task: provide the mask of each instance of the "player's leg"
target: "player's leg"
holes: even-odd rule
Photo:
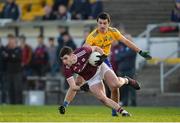
[[[120,98],[119,99],[120,95],[119,88],[110,88],[111,94],[111,99],[117,103],[119,104]],[[118,112],[114,109],[112,109],[112,116],[118,116],[116,112]]]
[[[125,110],[117,103],[111,99],[109,99],[106,95],[104,90],[104,86],[102,82],[95,84],[90,86],[90,90],[94,96],[98,99],[105,105],[108,107],[109,107],[113,109],[117,111],[115,112],[118,112],[122,114],[122,116],[130,116],[130,114]]]
[[[120,100],[120,93],[118,88],[112,88],[114,87],[110,88],[111,94],[111,99],[119,104]],[[112,70],[113,69],[111,64],[109,60],[110,59],[105,59],[104,63]],[[118,116],[115,109],[112,109],[112,116]],[[110,87],[110,86],[109,85],[109,87]]]
[[[132,79],[129,77],[125,76],[124,78],[120,77],[117,77],[113,70],[109,68],[106,64],[103,63],[101,66],[102,75],[106,82],[110,88],[110,89],[119,88],[123,85],[126,84],[127,84],[133,87],[134,89],[139,90],[140,88],[140,86],[136,80]]]

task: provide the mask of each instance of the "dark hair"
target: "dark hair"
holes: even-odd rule
[[[97,22],[99,18],[104,20],[107,19],[110,24],[111,18],[110,20],[110,15],[108,13],[104,12],[100,13],[97,17]]]
[[[7,38],[15,38],[15,36],[14,35],[10,33],[10,34],[7,35]]]
[[[61,36],[69,35],[69,33],[70,32],[66,31],[62,33]]]
[[[48,40],[50,41],[54,41],[54,37],[49,37]]]
[[[26,39],[25,35],[22,35],[18,37],[23,41],[26,41]]]
[[[59,57],[63,57],[64,55],[68,55],[72,53],[73,51],[71,47],[65,46],[60,50]]]
[[[43,40],[44,36],[40,34],[39,36],[38,34],[38,38],[42,38]]]

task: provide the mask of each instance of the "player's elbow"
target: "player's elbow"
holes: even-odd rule
[[[70,86],[70,90],[74,91],[78,91],[79,90],[75,87],[77,86]]]

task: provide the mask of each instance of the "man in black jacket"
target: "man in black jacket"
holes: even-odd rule
[[[17,46],[16,37],[14,35],[10,34],[9,34],[7,38],[8,38],[8,43],[3,52],[3,58],[5,61],[7,66],[6,68],[6,72],[7,88],[10,100],[9,98],[9,100],[11,104],[21,104],[22,102],[22,91],[23,87],[22,78],[21,58],[22,54],[21,53],[21,49]]]
[[[1,98],[1,103],[6,103],[6,93],[5,89],[6,91],[5,84],[5,80],[4,82],[5,77],[3,76],[5,76],[4,72],[5,74],[5,68],[6,66],[4,61],[3,58],[2,54],[4,50],[4,48],[1,42],[1,38],[0,41],[0,84]]]
[[[7,1],[4,7],[3,8],[2,13],[1,14],[2,18],[8,18],[14,20],[18,20],[20,15],[20,11],[18,6],[15,2],[14,0],[7,0]]]

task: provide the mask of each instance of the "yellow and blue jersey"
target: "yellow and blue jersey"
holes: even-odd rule
[[[111,47],[113,42],[116,41],[117,41],[121,40],[122,34],[115,28],[109,27],[107,32],[106,33],[102,33],[100,32],[96,29],[93,30],[89,35],[86,40],[86,44],[89,44],[91,46],[100,46],[98,47],[102,48],[106,55],[109,55],[111,51]]]

